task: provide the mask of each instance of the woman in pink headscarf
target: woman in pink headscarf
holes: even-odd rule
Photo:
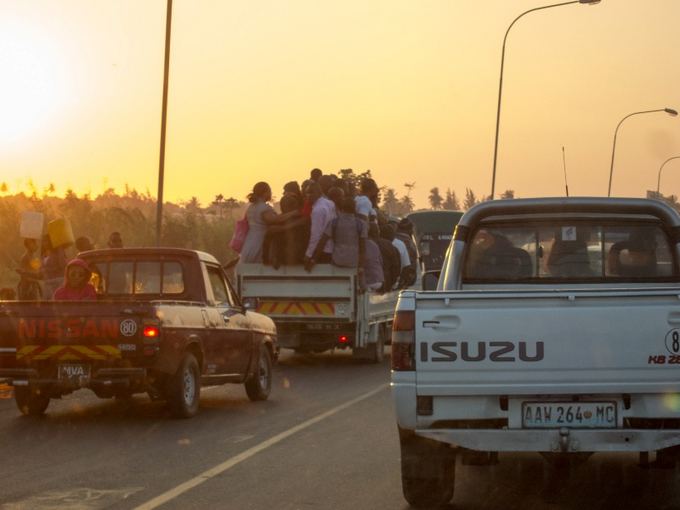
[[[82,301],[89,300],[96,300],[97,296],[96,291],[93,285],[89,283],[92,273],[89,267],[85,261],[81,259],[75,258],[66,265],[64,284],[55,291],[53,297],[54,300]]]

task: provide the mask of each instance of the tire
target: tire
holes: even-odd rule
[[[400,434],[402,488],[404,497],[411,506],[424,509],[435,508],[445,505],[450,502],[454,494],[455,474],[455,454],[448,446],[411,435]]]
[[[22,414],[29,416],[38,416],[43,414],[46,410],[50,401],[50,397],[44,394],[40,388],[32,388],[24,386],[14,387],[15,401],[18,408]]]
[[[272,356],[269,349],[266,345],[261,344],[259,348],[258,359],[254,375],[253,373],[245,383],[245,388],[248,398],[252,401],[262,401],[267,399],[271,391],[272,381]]]
[[[173,416],[177,418],[190,418],[196,415],[199,409],[200,391],[200,372],[198,363],[194,355],[190,353],[185,353],[175,374],[169,379],[166,396],[168,406]]]

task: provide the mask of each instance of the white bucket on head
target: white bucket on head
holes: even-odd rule
[[[43,213],[31,211],[26,211],[21,213],[20,233],[20,237],[24,238],[40,240],[42,237],[44,222],[44,217]]]

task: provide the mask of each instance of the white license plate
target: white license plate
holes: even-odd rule
[[[558,428],[562,427],[573,428],[617,428],[617,410],[615,402],[523,402],[522,407],[522,427],[527,428]]]
[[[91,372],[91,369],[89,365],[81,364],[60,364],[58,367],[58,379],[63,381],[82,382],[89,381]]]

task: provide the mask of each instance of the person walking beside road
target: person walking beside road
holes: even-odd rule
[[[67,259],[64,246],[54,247],[52,246],[49,235],[43,237],[43,248],[45,252],[45,256],[43,259],[44,295],[48,300],[52,297],[56,289],[61,285],[67,263]]]
[[[294,217],[300,214],[297,209],[287,213],[279,214],[268,203],[272,198],[271,188],[267,182],[259,182],[255,184],[252,192],[247,196],[250,203],[246,212],[246,216],[248,223],[248,231],[240,253],[240,262],[245,263],[263,263],[263,245],[268,226],[281,224]]]
[[[333,240],[329,239],[318,249],[318,245],[321,243],[323,235],[329,225],[336,218],[336,211],[334,203],[323,195],[321,186],[317,183],[312,183],[307,186],[307,197],[312,205],[310,239],[305,254],[304,264],[307,271],[311,270],[315,263],[330,263],[333,250]],[[318,250],[319,259],[315,259],[315,254]]]
[[[41,262],[38,253],[38,241],[34,239],[24,239],[24,243],[25,251],[21,259],[20,267],[17,271],[21,277],[17,289],[17,296],[19,300],[41,300],[42,293],[39,281],[41,277],[40,268],[41,270]]]
[[[63,285],[58,288],[54,293],[53,298],[55,300],[81,301],[88,300],[96,300],[97,296],[94,286],[89,282],[92,275],[91,271],[85,261],[76,257],[70,261],[66,267]]]
[[[116,231],[115,231],[110,234],[107,244],[109,248],[123,248],[123,241],[120,233]]]

